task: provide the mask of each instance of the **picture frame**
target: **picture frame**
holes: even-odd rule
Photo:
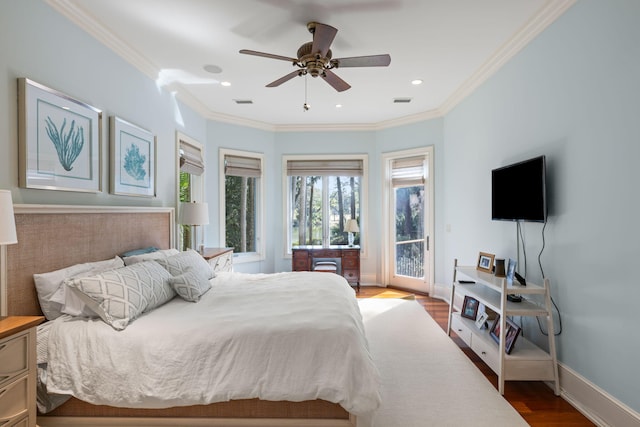
[[[521,328],[508,318],[506,320],[505,343],[505,352],[509,355],[513,349],[518,336],[520,336]]]
[[[480,252],[479,254],[477,266],[477,270],[489,273],[492,273],[495,255],[490,253]]]
[[[507,267],[506,276],[506,280],[508,285],[511,286],[513,283],[517,262],[516,260],[509,258]]]
[[[489,335],[493,338],[495,342],[499,344],[500,340],[500,322],[501,316],[497,315],[489,331]]]
[[[519,336],[521,332],[521,328],[508,318],[505,318],[505,354],[511,354],[518,336]],[[500,340],[500,316],[497,316],[496,320],[493,323],[489,332],[491,337],[499,344]]]
[[[156,197],[156,137],[149,131],[116,116],[110,116],[110,190],[112,194],[121,195],[147,197]]]
[[[26,188],[97,193],[102,191],[101,174],[101,159],[102,111],[90,105],[27,78],[18,78],[19,186]]]
[[[486,312],[482,311],[478,315],[476,319],[475,324],[478,329],[483,329],[486,327],[486,323],[489,317],[489,316]]]
[[[475,321],[477,317],[479,302],[478,300],[470,296],[466,295],[464,298],[462,310],[460,314],[461,316]]]

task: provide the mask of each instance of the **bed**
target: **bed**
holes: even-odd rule
[[[92,403],[73,397],[58,408],[37,419],[41,427],[84,425],[160,425],[309,426],[355,426],[355,414],[374,409],[379,402],[376,385],[375,367],[365,354],[357,363],[345,362],[352,354],[341,354],[345,361],[342,367],[334,361],[331,366],[341,378],[350,375],[358,378],[352,392],[346,387],[328,387],[323,391],[300,391],[291,395],[284,377],[290,375],[295,379],[305,368],[299,356],[286,370],[281,366],[261,379],[280,387],[275,391],[266,387],[254,396],[242,398],[244,391],[228,392],[223,396],[217,395],[201,383],[196,387],[198,375],[192,377],[191,382],[174,383],[182,388],[176,396],[153,395],[142,392],[121,408],[103,400],[108,391],[99,396],[86,396],[69,386],[70,390]],[[15,205],[16,223],[19,244],[7,248],[7,291],[8,315],[32,315],[41,313],[33,282],[33,274],[51,271],[75,264],[107,259],[129,250],[152,246],[161,249],[173,248],[174,224],[173,210],[168,208],[135,208]],[[189,305],[200,307],[203,311],[193,316],[202,324],[229,316],[220,310],[222,305],[239,314],[231,323],[242,325],[258,338],[266,336],[244,321],[248,318],[239,313],[256,313],[252,325],[260,322],[259,316],[265,315],[258,307],[269,306],[268,295],[276,295],[280,305],[272,310],[275,314],[287,311],[299,326],[305,323],[305,313],[329,293],[341,294],[352,289],[347,284],[336,282],[340,276],[330,277],[335,283],[324,289],[317,282],[322,273],[285,273],[273,275],[244,275],[237,273],[221,273],[211,280],[212,287],[197,304],[175,298],[168,303],[140,316],[120,334],[100,320],[53,322],[50,333],[63,338],[70,332],[55,323],[68,323],[82,334],[92,334],[95,329],[111,329],[111,336],[123,335],[135,340],[136,334],[146,334],[142,327],[158,324],[169,341],[180,335],[180,329],[167,320],[172,311],[185,313]],[[222,349],[208,348],[202,354],[230,352],[237,361],[244,354],[253,354],[249,361],[255,364],[279,357],[265,358],[255,357],[255,352],[269,351],[263,346],[244,353],[227,342]],[[330,342],[365,340],[361,330],[361,319],[356,318],[348,337],[331,337]],[[222,377],[228,384],[249,383],[251,376],[242,379],[242,370],[235,372],[230,361],[225,372],[237,377]],[[339,323],[345,323],[333,306],[317,314]],[[278,339],[305,342],[296,336],[281,332]],[[300,292],[292,275],[306,283],[305,292]],[[183,395],[194,395],[197,403],[186,405]],[[63,354],[83,353],[77,349],[58,350]],[[341,299],[347,306],[356,302],[354,297]],[[329,333],[322,328],[316,328],[316,336]],[[335,354],[344,346],[324,349]],[[63,389],[64,381],[55,380],[57,389]],[[204,367],[198,364],[191,366],[199,373]],[[267,345],[260,338],[249,342]],[[188,335],[195,336],[199,328],[194,328]],[[198,398],[216,402],[208,404],[201,402]],[[81,366],[87,361],[79,359],[77,363]],[[313,350],[305,357],[313,359]],[[185,342],[185,347],[199,345]],[[360,317],[351,312],[345,316]],[[223,339],[216,334],[215,342]],[[317,370],[309,365],[308,370]]]

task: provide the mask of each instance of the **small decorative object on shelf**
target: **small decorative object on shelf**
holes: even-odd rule
[[[479,303],[475,298],[469,296],[465,296],[464,299],[463,308],[461,314],[464,317],[475,321],[477,316],[478,309]]]
[[[480,252],[478,258],[477,269],[484,272],[488,273],[492,273],[495,255],[488,253]]]
[[[503,259],[495,259],[495,276],[498,277],[505,277],[505,260]]]

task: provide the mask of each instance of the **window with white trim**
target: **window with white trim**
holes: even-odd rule
[[[263,155],[258,153],[240,151],[236,150],[220,149],[220,175],[221,237],[223,246],[234,248],[235,262],[252,261],[264,258],[264,249],[261,237],[263,220]]]
[[[348,219],[355,219],[360,227],[360,233],[356,233],[354,244],[362,246],[361,232],[363,231],[362,216],[364,178],[366,171],[367,159],[366,155],[349,155],[345,156],[285,156],[284,161],[287,201],[286,222],[288,253],[293,246],[308,245],[317,245],[325,247],[333,245],[348,245],[348,233],[345,229]]]
[[[203,196],[204,192],[203,183],[203,175],[205,170],[204,157],[204,149],[203,145],[191,138],[178,132],[176,135],[179,164],[178,165],[178,199],[180,203],[191,202],[203,202]],[[180,224],[178,236],[178,246],[182,251],[192,247],[192,242],[194,238],[192,226]]]

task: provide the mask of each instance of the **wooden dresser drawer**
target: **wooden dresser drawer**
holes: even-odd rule
[[[348,257],[343,257],[342,260],[342,265],[344,269],[359,269],[359,260],[358,258]]]
[[[0,390],[0,424],[5,422],[10,426],[16,425],[14,424],[21,420],[28,415],[29,405],[29,388],[28,381],[29,377],[25,375],[21,378],[7,385]]]
[[[359,259],[359,249],[345,249],[347,250],[343,250],[343,258],[355,258]]]
[[[28,416],[18,421],[14,424],[9,424],[8,427],[29,427],[32,425]]]
[[[24,332],[15,336],[0,341],[0,388],[10,383],[29,369],[28,362],[28,333]]]
[[[294,258],[293,261],[293,271],[309,271],[309,263],[308,258]]]
[[[359,282],[359,278],[360,274],[359,275],[359,270],[350,270],[344,269],[343,271],[343,275],[346,280],[350,283]]]

